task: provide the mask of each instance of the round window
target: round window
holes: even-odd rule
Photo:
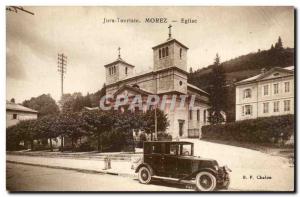
[[[179,81],[179,82],[180,87],[183,83],[182,81]]]

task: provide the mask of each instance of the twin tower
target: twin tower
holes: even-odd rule
[[[168,68],[176,67],[185,72],[187,71],[187,53],[188,47],[187,47],[175,39],[171,37],[171,26],[169,26],[169,38],[164,42],[156,46],[152,47],[153,51],[153,72]],[[133,77],[133,71],[135,66],[124,61],[121,57],[120,52],[120,47],[119,50],[119,54],[117,60],[109,64],[105,65],[106,71],[106,81],[107,85],[112,84],[125,79]]]

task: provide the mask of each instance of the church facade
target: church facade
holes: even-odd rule
[[[187,78],[188,74],[187,69],[187,59],[188,47],[171,37],[171,33],[169,33],[169,38],[164,42],[153,47],[153,70],[146,73],[137,75],[133,75],[135,66],[127,62],[121,58],[119,49],[119,56],[117,60],[111,63],[104,65],[106,72],[106,96],[115,98],[119,95],[124,95],[133,96],[138,94],[145,96],[150,95],[167,96],[166,108],[164,110],[168,117],[170,124],[166,132],[172,135],[173,138],[196,138],[201,137],[201,127],[207,124],[209,103],[208,93],[188,83]],[[178,95],[176,98],[176,105],[180,104],[179,96],[182,95],[186,95],[188,99],[186,100],[187,104],[183,108],[172,110],[170,110],[171,101],[173,95]],[[193,94],[194,96],[194,108],[190,109],[188,103]]]

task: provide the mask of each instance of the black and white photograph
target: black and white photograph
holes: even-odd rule
[[[296,9],[292,6],[64,6],[37,6],[5,5],[6,59],[6,117],[5,146],[6,189],[8,193],[25,192],[182,192],[188,193],[203,192],[295,192],[296,103],[295,98],[296,90],[295,31]]]

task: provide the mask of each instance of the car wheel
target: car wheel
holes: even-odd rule
[[[217,183],[216,178],[212,173],[205,171],[198,173],[196,177],[196,186],[197,190],[202,191],[211,191],[215,190]]]
[[[151,179],[151,175],[150,170],[146,167],[142,167],[139,169],[138,178],[139,182],[143,184],[147,184],[150,183]]]

